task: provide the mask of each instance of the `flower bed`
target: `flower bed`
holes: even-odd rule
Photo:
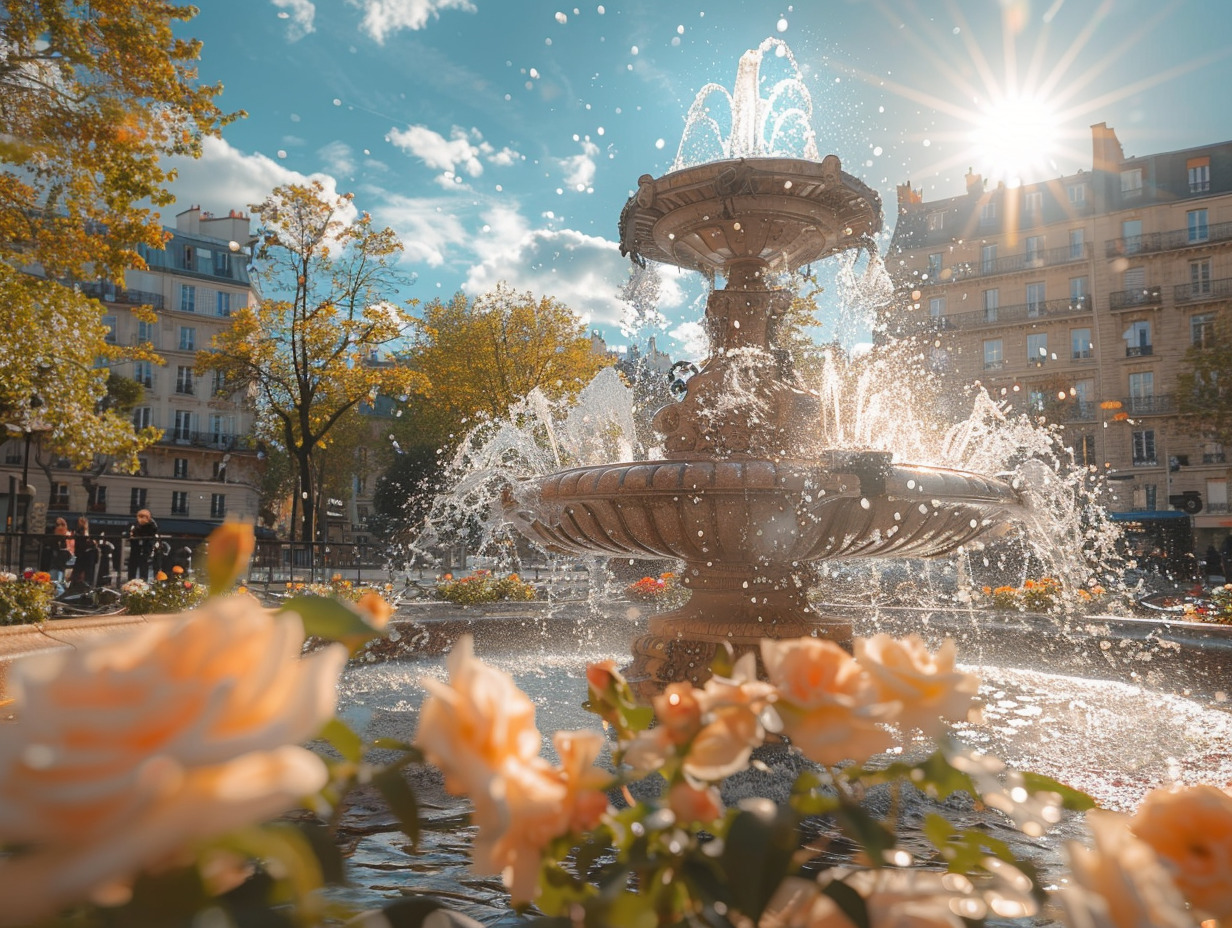
[[[54,589],[50,574],[40,571],[26,570],[21,577],[9,572],[0,572],[0,625],[40,624],[49,618]]]
[[[1103,599],[1106,594],[1105,588],[1097,584],[1069,591],[1057,579],[1045,577],[1038,580],[1027,579],[1021,587],[1002,586],[994,587],[984,586],[981,592],[993,608],[1009,611],[1024,611],[1038,613],[1058,612],[1070,608],[1085,608]]]
[[[444,574],[437,584],[437,594],[445,601],[462,605],[471,605],[504,601],[529,602],[536,598],[535,589],[516,574],[497,577],[487,570],[475,570],[470,575],[456,579],[450,574]]]
[[[665,572],[656,577],[646,576],[626,586],[625,593],[628,598],[635,601],[655,604],[661,608],[673,608],[683,604],[688,598],[688,590],[683,587],[674,573]]]
[[[207,596],[206,588],[184,573],[183,568],[175,566],[170,576],[160,570],[151,582],[136,578],[121,585],[121,601],[125,611],[132,615],[167,614],[186,611],[199,606]]]

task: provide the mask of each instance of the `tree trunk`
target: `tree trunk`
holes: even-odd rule
[[[296,457],[300,476],[299,499],[303,514],[300,537],[302,541],[311,542],[315,541],[315,496],[311,453],[298,453]]]

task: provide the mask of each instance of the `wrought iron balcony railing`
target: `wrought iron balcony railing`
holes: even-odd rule
[[[1110,258],[1127,255],[1148,254],[1193,247],[1232,240],[1232,222],[1223,222],[1206,226],[1122,237],[1106,241],[1105,246],[1106,257]]]
[[[1172,394],[1153,394],[1127,397],[1122,400],[1122,409],[1131,416],[1172,414],[1176,411],[1176,405]]]
[[[1112,292],[1109,297],[1109,309],[1116,310],[1145,306],[1162,305],[1162,287],[1154,286]]]
[[[904,319],[902,323],[904,330],[912,332],[936,331],[985,327],[1028,322],[1040,319],[1085,314],[1091,312],[1091,297],[1083,297],[1075,299],[1058,299],[990,308],[972,312]]]
[[[1177,285],[1174,289],[1174,302],[1178,304],[1217,301],[1232,298],[1232,278],[1224,278],[1215,280],[1203,281]]]

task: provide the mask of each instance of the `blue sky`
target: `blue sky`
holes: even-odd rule
[[[1129,156],[1232,139],[1232,18],[1226,0],[812,0],[777,7],[763,0],[611,0],[583,5],[539,0],[200,0],[201,13],[180,31],[204,40],[200,77],[225,84],[222,108],[248,111],[196,162],[180,164],[175,212],[194,204],[222,213],[260,201],[275,185],[316,176],[399,233],[406,247],[403,263],[417,280],[402,296],[426,301],[462,289],[477,295],[501,283],[560,299],[617,343],[622,306],[617,293],[629,270],[617,247],[617,217],[641,174],[659,175],[671,168],[694,94],[710,81],[731,88],[740,54],[773,36],[790,46],[812,98],[818,146],[882,193],[891,231],[898,184],[909,180],[929,197],[960,194],[968,168],[995,180],[1036,180],[1090,167],[1090,124],[1108,122]],[[661,341],[674,355],[695,353],[701,286],[696,277],[664,268],[663,307],[670,323]]]

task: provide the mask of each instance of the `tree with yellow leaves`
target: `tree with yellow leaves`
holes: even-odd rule
[[[379,393],[396,396],[427,389],[428,379],[404,365],[391,361],[389,354],[413,322],[406,309],[392,302],[392,294],[407,281],[393,263],[403,247],[391,229],[376,229],[367,213],[356,216],[350,195],[332,196],[316,181],[309,184],[279,186],[262,202],[251,207],[259,223],[255,278],[266,297],[258,306],[245,308],[232,316],[233,325],[197,356],[200,371],[221,371],[231,388],[248,391],[255,399],[260,429],[295,460],[298,484],[295,503],[301,513],[296,534],[304,541],[315,541],[316,491],[315,458],[341,420],[361,403],[374,401]]]
[[[503,417],[511,406],[538,388],[551,400],[573,395],[592,380],[599,370],[614,363],[610,357],[594,352],[584,323],[570,308],[548,296],[536,298],[528,291],[520,294],[503,285],[470,301],[460,292],[447,303],[436,299],[424,307],[408,362],[415,370],[422,372],[434,387],[430,405],[454,428],[478,416]]]
[[[160,162],[165,155],[199,155],[201,137],[215,134],[239,113],[225,116],[213,102],[222,87],[197,85],[194,67],[201,43],[173,36],[173,24],[194,17],[196,9],[155,0],[0,0],[0,303],[9,312],[0,334],[0,418],[10,434],[37,431],[46,447],[84,467],[99,453],[114,455],[134,469],[137,449],[158,438],[156,429],[134,434],[131,423],[106,406],[107,362],[121,359],[120,349],[108,344],[101,303],[81,293],[80,282],[122,282],[126,269],[143,267],[137,246],[163,247],[164,235],[156,208],[174,201],[166,188],[173,175]]]

